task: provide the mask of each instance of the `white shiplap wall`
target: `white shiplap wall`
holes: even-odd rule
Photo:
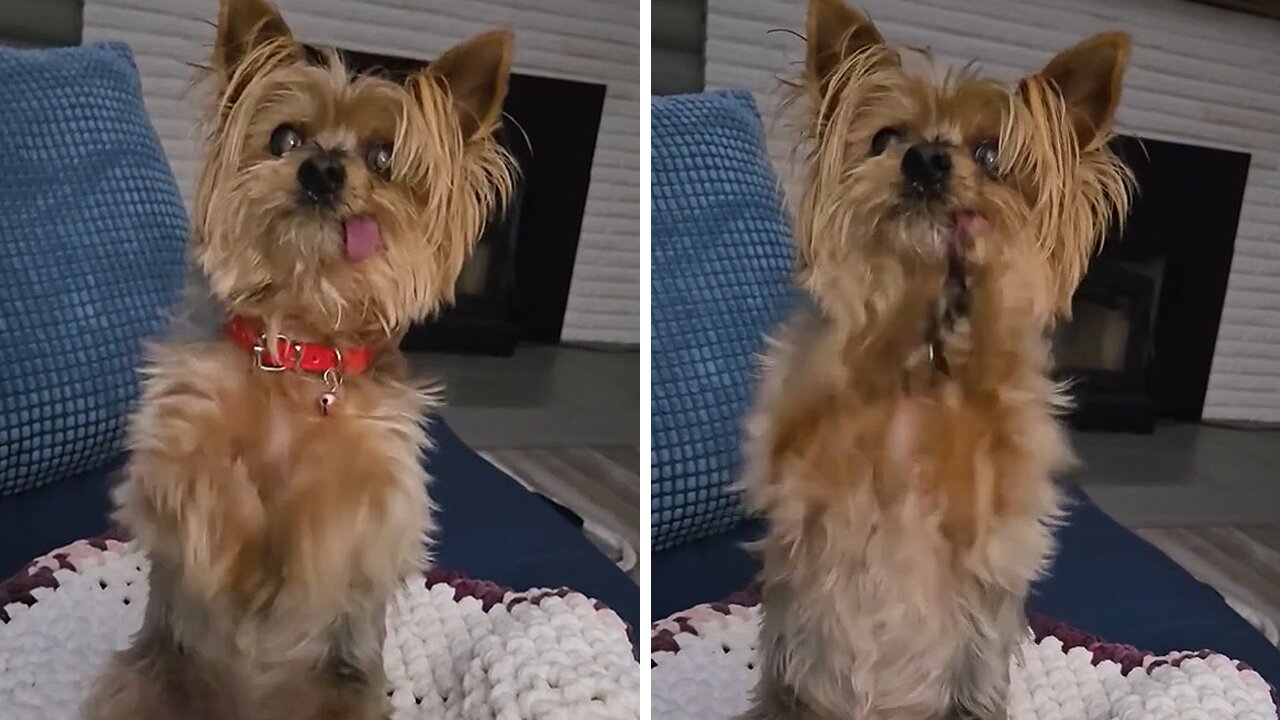
[[[1121,130],[1155,138],[1246,151],[1252,158],[1229,284],[1205,406],[1205,417],[1280,422],[1280,22],[1178,0],[981,0],[961,3],[944,0],[857,0],[892,43],[930,47],[941,61],[954,62],[978,58],[989,75],[1010,80],[1041,67],[1055,52],[1092,33],[1120,28],[1134,35],[1134,49],[1117,123]],[[768,33],[777,27],[803,31],[806,0],[708,0],[707,86],[743,88],[756,92],[770,135],[771,154],[780,162],[789,163],[791,142],[786,123],[776,122],[778,79],[797,73],[803,42],[789,33]]]
[[[639,213],[639,9],[636,0],[279,0],[278,4],[295,34],[303,41],[402,56],[431,58],[471,35],[495,27],[511,27],[517,34],[516,72],[606,84],[607,93],[563,333],[564,339],[634,344],[639,342],[640,260]],[[194,112],[201,98],[186,91],[193,74],[187,64],[207,60],[218,9],[218,0],[88,0],[84,12],[84,41],[121,40],[131,45],[141,72],[146,104],[185,196],[190,200],[200,158]]]

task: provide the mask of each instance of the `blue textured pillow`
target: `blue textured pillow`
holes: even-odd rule
[[[125,417],[138,392],[137,372],[142,338],[161,331],[181,290],[188,223],[179,191],[142,102],[139,78],[128,48],[121,43],[48,50],[0,49],[0,496],[36,487],[100,465],[120,451]]]
[[[654,98],[652,114],[652,548],[659,550],[729,529],[743,519],[737,496],[730,490],[740,463],[741,421],[750,404],[756,361],[766,333],[786,316],[796,297],[791,284],[792,256],[789,227],[776,179],[763,146],[761,121],[751,96],[741,91]]]

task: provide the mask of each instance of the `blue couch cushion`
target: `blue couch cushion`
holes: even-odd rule
[[[161,330],[182,285],[187,220],[182,200],[162,149],[144,109],[137,72],[127,47],[119,43],[50,50],[0,49],[0,350],[0,496],[67,478],[100,465],[119,452],[125,416],[138,391],[136,371],[142,339]]]
[[[743,519],[736,494],[729,490],[738,470],[741,420],[749,407],[756,355],[762,350],[764,334],[784,318],[793,302],[790,232],[778,185],[762,143],[762,126],[751,95],[744,92],[715,92],[653,99],[652,189],[652,540],[655,551],[732,528]]]

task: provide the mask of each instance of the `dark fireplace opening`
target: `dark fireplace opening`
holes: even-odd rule
[[[426,322],[413,326],[401,345],[405,350],[459,352],[510,356],[523,333],[517,313],[516,256],[522,229],[521,220],[524,195],[524,179],[522,175],[507,206],[501,214],[491,219],[462,268],[455,286],[455,302]],[[520,160],[522,139],[513,142],[511,129],[503,127],[498,138],[502,145]]]
[[[1144,273],[1135,271],[1119,262],[1101,262],[1082,282],[1073,298],[1071,319],[1055,328],[1053,339],[1054,360],[1059,372],[1071,379],[1072,395],[1076,399],[1075,424],[1078,429],[1116,429],[1108,426],[1129,425],[1145,427],[1159,413],[1156,401],[1147,391],[1147,375],[1151,353],[1152,323],[1156,297],[1156,281]]]
[[[1057,378],[1070,382],[1075,405],[1070,418],[1073,427],[1083,430],[1151,432],[1160,418],[1192,422],[1201,420],[1250,159],[1249,154],[1122,135],[1114,142],[1116,150],[1134,172],[1139,189],[1123,231],[1108,239],[1072,298],[1072,317],[1054,328],[1052,343]]]
[[[520,173],[509,207],[491,220],[456,282],[456,302],[434,317],[412,327],[401,344],[404,350],[511,355],[518,342],[559,343],[602,117],[606,87],[600,84],[512,73],[504,108],[504,126],[498,139],[513,155]],[[379,73],[398,81],[427,65],[429,61],[342,50],[348,69],[358,73]]]

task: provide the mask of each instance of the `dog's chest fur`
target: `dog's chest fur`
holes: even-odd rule
[[[130,425],[131,459],[118,498],[121,519],[161,570],[156,577],[173,582],[168,601],[182,605],[186,631],[203,634],[235,631],[239,648],[268,656],[333,624],[336,618],[378,610],[402,580],[425,564],[424,542],[431,528],[421,451],[427,440],[420,421],[429,399],[411,387],[382,377],[347,377],[335,409],[326,416],[317,403],[326,386],[317,379],[290,373],[268,373],[254,369],[243,350],[221,343],[159,347],[147,369],[143,397]]]
[[[1058,495],[1049,476],[1070,458],[1064,435],[1051,414],[1055,388],[1031,366],[987,387],[957,367],[957,377],[939,376],[920,381],[931,369],[896,370],[883,353],[909,358],[915,350],[868,343],[853,351],[826,322],[805,311],[786,327],[765,360],[766,373],[748,430],[745,484],[747,504],[770,521],[763,543],[765,617],[761,638],[766,677],[785,685],[823,718],[822,707],[834,714],[856,696],[872,710],[946,708],[952,700],[948,694],[978,660],[971,639],[1019,632],[1024,594],[1052,551],[1050,525],[1058,510]]]

